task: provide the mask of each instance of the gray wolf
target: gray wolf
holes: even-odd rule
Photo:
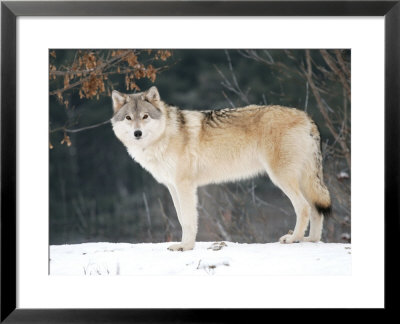
[[[323,181],[322,159],[320,148],[320,135],[316,125],[305,112],[296,109],[279,106],[262,106],[252,105],[241,108],[203,111],[183,110],[163,102],[156,87],[151,87],[148,91],[132,94],[124,94],[113,90],[112,97],[114,114],[111,120],[114,134],[124,144],[132,158],[153,175],[156,180],[167,187],[171,195],[182,230],[182,243],[171,245],[168,249],[183,251],[193,249],[197,232],[197,187],[212,183],[235,181],[263,174],[268,174],[273,183],[287,195],[292,203],[296,214],[296,224],[292,233],[284,235],[280,238],[280,243],[291,243],[300,241],[315,242],[320,241],[324,214],[330,211],[331,201],[329,192]],[[303,236],[310,220],[310,236]]]

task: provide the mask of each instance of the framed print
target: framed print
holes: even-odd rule
[[[400,9],[399,1],[72,1],[2,1],[1,90],[1,322],[56,322],[208,321],[226,321],[226,316],[235,316],[235,309],[306,308],[391,308],[389,280],[394,274],[387,255],[398,232],[399,95]],[[242,183],[214,185],[240,179]]]

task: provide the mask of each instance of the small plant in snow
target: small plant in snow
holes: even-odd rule
[[[227,247],[227,244],[226,243],[222,241],[223,242],[216,242],[211,245],[208,249],[210,249],[214,251],[216,251],[220,250],[225,247]]]
[[[85,275],[110,275],[110,271],[107,265],[103,265],[103,266],[97,264],[91,263],[90,263],[85,267],[83,267],[84,276]]]

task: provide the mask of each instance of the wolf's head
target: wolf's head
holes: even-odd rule
[[[162,134],[165,128],[165,120],[163,103],[161,102],[158,89],[154,86],[144,92],[132,94],[124,94],[117,91],[112,91],[112,98],[114,114],[111,120],[115,134],[127,147],[133,145],[143,147],[148,145],[157,140]]]

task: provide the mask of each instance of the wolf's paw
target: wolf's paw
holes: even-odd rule
[[[279,239],[279,241],[280,243],[285,244],[296,243],[300,242],[300,240],[291,234],[287,234],[283,236]]]
[[[177,243],[179,244],[174,244],[168,247],[168,250],[175,251],[183,251],[192,250],[194,246],[194,244],[189,244]]]

